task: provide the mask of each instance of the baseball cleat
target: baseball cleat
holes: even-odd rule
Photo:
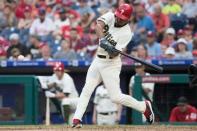
[[[72,128],[81,128],[82,127],[82,123],[81,120],[77,119],[73,119],[72,126]]]
[[[155,118],[154,113],[152,108],[151,103],[150,101],[145,101],[146,107],[146,111],[145,109],[144,115],[146,118],[148,123],[152,124],[153,123],[154,123]]]

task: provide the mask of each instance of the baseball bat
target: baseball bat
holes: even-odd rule
[[[115,49],[116,51],[117,52],[122,55],[134,60],[147,66],[155,70],[156,71],[161,72],[159,73],[163,72],[163,68],[154,64],[147,62],[146,61],[139,58],[137,58],[135,57],[122,52],[119,50]]]
[[[46,120],[45,125],[48,125],[46,126],[50,125],[50,98],[48,97],[46,97]]]

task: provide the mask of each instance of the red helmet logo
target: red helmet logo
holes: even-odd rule
[[[131,5],[127,4],[123,4],[121,5],[117,8],[115,12],[115,16],[123,20],[129,20],[133,11],[133,7]]]
[[[64,64],[62,62],[59,62],[55,63],[55,64],[53,68],[54,71],[64,71]]]

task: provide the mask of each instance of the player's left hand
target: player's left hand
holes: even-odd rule
[[[106,50],[108,49],[108,44],[109,44],[107,40],[105,39],[107,38],[101,38],[100,41],[100,47]]]
[[[116,53],[115,47],[110,44],[105,38],[101,38],[100,41],[100,47],[104,49],[105,49],[105,52],[106,50],[109,54],[110,55],[114,55],[112,54]]]

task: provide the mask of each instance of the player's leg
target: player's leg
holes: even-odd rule
[[[64,120],[66,124],[69,124],[69,118],[71,110],[70,109],[70,105],[63,105],[63,111],[64,115],[63,113],[64,116]]]
[[[97,64],[95,60],[91,65],[89,69],[88,70],[86,79],[85,86],[84,86],[79,99],[78,102],[76,111],[74,115],[73,120],[76,119],[81,121],[83,115],[86,109],[90,98],[93,92],[97,85],[101,82],[101,78],[100,73],[97,67],[98,64]]]
[[[106,87],[113,102],[119,103],[125,106],[130,107],[140,112],[145,113],[145,114],[147,118],[149,123],[155,122],[154,121],[154,116],[151,105],[149,102],[141,101],[139,101],[132,97],[128,95],[122,94],[120,88],[120,80],[119,75],[121,70],[121,66],[117,64],[116,64],[109,66],[105,68],[101,71],[101,75],[103,79],[104,84]],[[151,122],[149,122],[149,118],[151,117]]]
[[[104,84],[106,87],[113,102],[119,103],[132,108],[138,110],[136,111],[144,112],[145,110],[145,102],[138,101],[132,97],[128,95],[122,94],[122,93],[119,86],[120,86],[120,80],[119,75],[121,70],[121,66],[119,65],[115,65],[113,66],[109,66],[101,71],[101,75],[103,79]]]
[[[65,105],[70,105],[72,109],[76,109],[78,102],[79,98],[77,97],[75,98],[66,98],[62,99],[62,103],[60,104]]]
[[[66,124],[71,124],[72,122],[71,121],[73,120],[71,120],[74,115],[74,112],[76,108],[78,101],[79,98],[71,98],[67,97],[69,98],[63,98],[61,103],[63,108],[64,114],[64,119]]]

